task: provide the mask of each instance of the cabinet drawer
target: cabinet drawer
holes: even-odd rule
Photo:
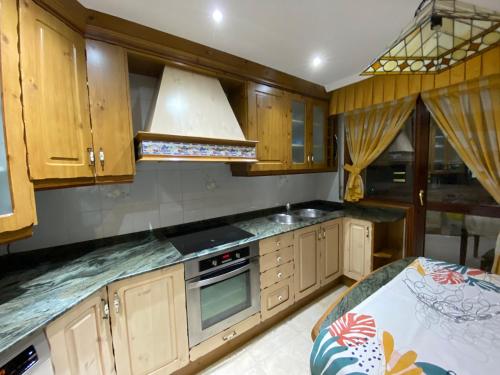
[[[292,305],[294,301],[293,284],[293,278],[288,278],[261,291],[261,315],[263,321]]]
[[[284,264],[275,268],[270,269],[264,272],[260,275],[261,280],[260,284],[262,289],[266,288],[274,284],[284,280],[292,275],[293,275],[294,265],[293,261],[288,263]]]
[[[241,322],[235,325],[191,348],[190,353],[190,360],[194,361],[219,347],[237,337],[243,333],[249,330],[260,323],[260,315],[257,313],[248,318]]]
[[[260,272],[263,272],[275,267],[282,265],[287,263],[293,259],[293,246],[289,246],[289,247],[282,249],[276,251],[262,256],[260,258]]]
[[[280,249],[282,249],[293,245],[293,232],[287,232],[289,233],[284,233],[276,236],[261,240],[259,243],[260,253],[262,255],[270,253]]]

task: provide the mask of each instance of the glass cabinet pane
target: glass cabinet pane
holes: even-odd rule
[[[324,162],[325,156],[325,122],[326,124],[325,115],[325,111],[324,107],[320,106],[314,106],[313,109],[313,161],[320,164]]]
[[[0,215],[12,213],[12,204],[10,186],[9,175],[6,152],[5,137],[4,127],[3,120],[3,103],[2,98],[0,93]]]
[[[293,100],[292,103],[292,162],[295,164],[301,164],[305,163],[305,157],[306,147],[305,143],[306,137],[306,106],[305,102]]]

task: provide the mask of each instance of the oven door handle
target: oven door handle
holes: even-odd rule
[[[251,268],[251,264],[248,264],[244,266],[224,274],[207,279],[195,282],[189,282],[187,288],[190,289],[196,289],[222,281],[238,275],[245,272]]]

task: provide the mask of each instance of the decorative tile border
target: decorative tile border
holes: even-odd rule
[[[241,158],[256,159],[256,151],[255,147],[245,146],[223,145],[192,143],[187,143],[160,141],[154,141],[144,140],[139,143],[138,149],[140,157],[145,156],[160,156],[183,157],[219,157],[223,158],[227,157],[236,158]]]

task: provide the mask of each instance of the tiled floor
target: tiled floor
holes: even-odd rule
[[[348,287],[342,286],[337,286],[329,293],[301,309],[281,323],[253,339],[247,345],[222,359],[203,372],[204,375],[249,375],[253,374],[274,375],[284,374],[289,375],[309,374],[309,356],[312,346],[310,332],[315,323],[328,307]]]

